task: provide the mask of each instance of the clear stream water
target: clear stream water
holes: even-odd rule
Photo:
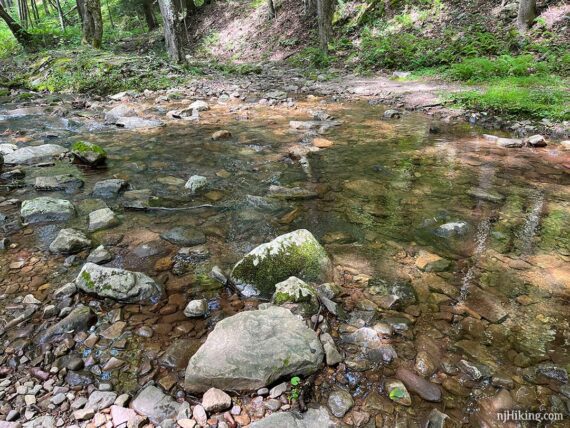
[[[0,117],[0,142],[15,142],[22,145],[47,141],[68,146],[75,140],[86,140],[102,145],[110,155],[106,168],[93,170],[64,161],[48,167],[23,167],[26,187],[0,189],[0,197],[26,199],[39,196],[32,186],[35,176],[69,172],[85,180],[84,188],[75,193],[52,192],[51,196],[73,200],[83,214],[70,225],[86,228],[86,213],[99,203],[88,194],[96,181],[114,177],[127,179],[132,189],[150,189],[155,206],[178,208],[210,203],[213,207],[186,211],[123,211],[120,200],[107,202],[121,217],[121,226],[92,235],[94,241],[106,243],[116,257],[107,265],[142,271],[167,281],[170,296],[183,294],[183,299],[206,295],[214,312],[209,322],[239,309],[206,275],[214,264],[227,272],[242,254],[282,233],[301,228],[309,229],[326,247],[338,267],[337,280],[347,285],[346,306],[357,310],[351,290],[358,274],[389,280],[404,279],[414,285],[419,301],[413,310],[414,328],[393,342],[400,360],[412,364],[421,338],[435,339],[443,360],[466,358],[496,367],[499,374],[512,380],[510,388],[514,401],[527,407],[553,407],[551,396],[561,397],[559,384],[549,381],[544,389],[521,378],[524,369],[546,362],[570,369],[568,317],[570,237],[570,204],[568,154],[553,144],[541,149],[502,149],[482,137],[482,130],[462,124],[440,124],[440,133],[429,133],[430,117],[408,113],[398,120],[382,120],[383,107],[362,102],[331,104],[299,102],[300,109],[219,106],[202,114],[200,122],[170,121],[166,127],[145,131],[126,131],[99,125],[89,112],[82,118],[64,120],[45,115],[16,118]],[[43,253],[62,225],[47,225],[10,232],[10,239],[20,247],[2,256],[0,295],[12,280],[21,284],[17,295],[35,291],[27,275],[9,270],[5,262],[37,256],[46,261],[40,271],[55,285],[75,276],[81,263],[63,270],[62,259]],[[162,258],[175,255],[177,248],[159,239],[158,234],[175,226],[194,226],[207,233],[210,258],[180,279],[159,266]],[[152,338],[131,337],[124,349],[110,347],[119,355],[129,354],[132,366],[140,366],[146,352],[156,352],[185,330],[176,327],[190,322],[179,317],[180,309],[165,322],[162,314],[152,313],[146,318],[125,309],[133,325],[171,325],[158,329]],[[310,144],[310,137],[289,127],[289,120],[309,120],[308,108],[323,109],[343,123],[322,135],[334,143],[332,147],[307,154],[302,163],[288,152]],[[453,314],[458,303],[469,302],[471,287],[480,287],[495,296],[509,316],[499,324]],[[463,394],[444,387],[446,411],[462,421],[476,408],[472,403],[497,391],[493,386],[459,378]],[[413,263],[419,249],[434,253],[453,261],[449,270],[440,274],[420,272]],[[362,401],[370,390],[381,390],[381,378],[392,371],[376,367],[357,374],[361,387],[355,394]],[[317,195],[313,199],[283,200],[267,197],[270,185],[308,189]],[[193,174],[208,176],[209,190],[194,198],[185,192],[183,183]],[[437,227],[450,222],[464,222],[464,232],[448,237],[437,234]],[[199,321],[190,334],[203,341],[208,324]],[[233,133],[230,139],[213,141],[210,134],[222,128]],[[415,413],[427,412],[434,405],[420,400]],[[458,291],[456,299],[444,298],[444,285]],[[17,216],[17,207],[1,207],[8,217]],[[494,196],[490,198],[473,197],[474,191]],[[99,375],[118,380],[119,375],[108,373]],[[122,378],[124,389],[136,388]],[[140,249],[145,244],[154,250],[146,253]],[[380,311],[380,318],[393,314]],[[20,137],[7,130],[23,132]]]

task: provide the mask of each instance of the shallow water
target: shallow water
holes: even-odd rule
[[[203,114],[200,122],[172,121],[164,128],[136,132],[98,126],[95,120],[60,121],[41,115],[16,118],[0,116],[0,142],[12,142],[17,138],[4,131],[25,130],[31,141],[16,144],[38,143],[50,133],[49,142],[68,146],[76,139],[100,143],[109,153],[108,167],[94,170],[59,160],[50,167],[24,167],[26,188],[0,189],[0,197],[27,199],[39,196],[30,186],[36,176],[70,172],[86,181],[83,189],[76,193],[50,192],[50,196],[73,200],[83,214],[69,224],[86,228],[86,215],[96,203],[88,195],[96,181],[114,177],[127,179],[132,189],[151,189],[151,206],[177,209],[211,203],[210,209],[131,211],[121,208],[121,198],[106,203],[121,215],[121,226],[93,234],[94,241],[107,243],[117,257],[107,265],[142,271],[165,282],[171,301],[207,295],[214,316],[207,321],[187,321],[177,313],[165,315],[150,311],[145,318],[132,308],[123,308],[131,325],[162,325],[150,339],[127,335],[126,349],[110,347],[96,352],[123,354],[134,367],[191,327],[190,337],[204,338],[208,324],[239,309],[219,286],[205,276],[215,264],[227,272],[246,251],[280,234],[300,228],[308,229],[326,246],[336,266],[335,280],[346,287],[342,299],[348,310],[360,310],[358,296],[370,297],[360,284],[362,277],[411,282],[420,300],[410,309],[400,309],[413,323],[411,330],[393,340],[401,365],[412,364],[421,339],[435,340],[446,362],[467,358],[496,368],[496,372],[514,380],[513,395],[522,388],[538,388],[521,380],[522,370],[545,360],[570,369],[567,299],[570,295],[570,198],[567,154],[553,144],[541,149],[502,149],[482,137],[483,131],[469,126],[439,123],[440,132],[433,134],[428,129],[435,123],[426,115],[406,114],[401,120],[382,120],[383,107],[362,102],[322,104],[300,100],[298,110],[241,105],[233,110],[221,105]],[[162,258],[175,255],[177,248],[159,239],[159,234],[175,226],[196,226],[207,234],[210,258],[179,278],[159,265]],[[335,143],[332,147],[311,152],[300,158],[289,154],[310,147],[311,135],[290,129],[289,120],[309,120],[307,108],[322,109],[343,123],[322,135]],[[20,245],[4,259],[25,259],[43,253],[61,226],[47,225],[10,232],[10,239]],[[463,396],[444,388],[446,411],[462,421],[477,407],[472,404],[496,390],[489,384],[460,380],[472,392]],[[498,322],[486,321],[484,312],[463,312],[462,305],[470,305],[473,287],[482,288],[497,300],[508,316]],[[369,391],[381,389],[381,377],[393,374],[394,365],[383,368],[375,366],[363,372],[347,369],[345,376],[349,385],[355,375],[361,384],[354,394],[363,399]],[[39,270],[54,287],[75,276],[81,263],[62,270],[62,257],[43,256],[52,261]],[[449,270],[438,274],[422,272],[414,266],[414,258],[423,249],[453,261]],[[16,277],[21,295],[36,291],[28,276],[2,265],[3,294]],[[314,192],[314,197],[300,200],[270,198],[269,186],[300,187]],[[191,197],[184,189],[184,182],[193,174],[208,176],[209,187],[206,193]],[[99,372],[100,379],[121,380],[120,387],[132,391],[135,379],[125,371],[120,375]],[[438,226],[453,222],[464,222],[464,231],[449,238],[437,233]],[[213,142],[210,134],[222,128],[232,132],[232,138]],[[374,317],[384,319],[403,314],[380,308]],[[139,257],[141,244],[157,247],[151,256]],[[415,415],[430,411],[435,405],[420,401]],[[446,297],[442,283],[457,290],[457,298]],[[11,219],[17,216],[16,206],[1,208]],[[546,396],[558,394],[559,385],[549,385]],[[537,397],[525,406],[540,407],[541,401]],[[491,198],[474,197],[473,193],[488,194]]]

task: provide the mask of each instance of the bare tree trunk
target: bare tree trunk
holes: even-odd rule
[[[37,4],[36,4],[35,0],[30,0],[30,1],[32,12],[36,26],[38,23],[40,18],[39,17],[39,12],[37,8]]]
[[[28,9],[27,2],[26,0],[17,0],[18,2],[18,15],[20,23],[21,24],[23,28],[27,28],[29,24],[29,13]]]
[[[103,26],[100,2],[99,0],[83,0],[83,37],[82,39],[83,43],[88,44],[95,48],[99,49],[101,47],[103,31]]]
[[[60,0],[56,0],[56,6],[60,23],[60,25],[62,29],[62,31],[65,31],[66,27],[65,26],[64,15],[63,10],[61,6]]]
[[[112,29],[116,28],[115,27],[113,20],[113,19],[110,6],[109,4],[109,0],[105,0],[108,12],[110,24]]]
[[[51,13],[49,9],[48,2],[47,0],[42,0],[42,3],[44,11],[46,15],[47,16],[51,15]]]
[[[32,39],[31,35],[24,30],[6,11],[2,5],[0,5],[0,16],[5,22],[18,42],[25,48],[31,47],[32,43]]]
[[[534,20],[536,17],[536,0],[520,0],[517,19],[517,25],[520,31],[524,33],[533,25]]]
[[[157,28],[158,24],[154,15],[152,6],[153,2],[153,0],[143,0],[142,5],[145,18],[149,31],[151,31]]]
[[[177,63],[181,63],[183,60],[183,52],[182,45],[184,28],[181,16],[180,3],[176,0],[159,0],[159,4],[164,24],[164,32],[167,51],[171,60]]]
[[[317,17],[319,32],[319,38],[321,50],[325,53],[329,52],[328,51],[328,46],[331,34],[332,17],[334,10],[334,5],[332,0],[317,0]]]
[[[268,14],[268,18],[271,19],[275,18],[276,16],[276,12],[273,0],[267,0],[269,13]]]

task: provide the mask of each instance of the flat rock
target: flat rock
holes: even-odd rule
[[[193,246],[203,244],[206,242],[206,238],[205,234],[201,231],[195,228],[191,227],[176,227],[161,234],[161,238],[176,245],[183,246]]]
[[[464,303],[465,307],[491,322],[496,323],[502,322],[508,315],[508,312],[503,308],[501,300],[499,297],[475,286],[469,288],[468,296]]]
[[[92,409],[95,411],[98,411],[110,407],[114,403],[117,396],[116,392],[108,391],[98,391],[96,390],[91,393],[88,398],[85,408]]]
[[[182,369],[186,367],[190,359],[196,352],[199,348],[201,344],[200,340],[196,339],[177,338],[169,345],[162,356],[158,360],[160,365],[164,367],[171,368]]]
[[[133,108],[127,104],[120,104],[105,113],[105,120],[104,120],[106,124],[114,124],[122,117],[135,117],[137,114]]]
[[[118,127],[128,129],[137,129],[152,128],[161,127],[165,126],[165,123],[159,120],[145,119],[137,117],[121,117],[116,119],[115,124]]]
[[[309,409],[305,413],[299,414],[295,412],[276,412],[258,421],[253,422],[249,427],[252,428],[314,428],[333,428],[338,426],[338,424],[332,420],[326,408],[324,407],[313,408]]]
[[[36,190],[41,191],[60,191],[73,192],[79,189],[83,186],[84,182],[80,179],[71,174],[62,174],[64,175],[46,176],[36,177],[34,186]]]
[[[54,253],[61,254],[75,254],[91,247],[91,240],[82,232],[78,230],[69,228],[69,229],[61,229],[56,237],[49,246],[49,250]]]
[[[76,212],[74,206],[69,200],[57,199],[49,197],[40,197],[31,200],[27,200],[22,203],[20,214],[24,223],[31,224],[45,222],[59,222],[66,221],[74,217]]]
[[[169,396],[165,394],[158,388],[152,385],[148,385],[142,390],[136,398],[132,401],[131,406],[135,411],[142,415],[147,416],[152,423],[159,425],[163,420],[176,417],[180,408],[180,404],[175,401]]]
[[[308,230],[301,229],[282,235],[267,243],[262,244],[251,251],[233,267],[231,274],[231,280],[245,296],[254,296],[258,295],[269,298],[275,291],[275,284],[294,276],[305,281],[326,282],[330,275],[331,267],[331,262],[325,250]]]
[[[39,163],[43,161],[50,160],[67,152],[67,149],[61,146],[53,144],[45,144],[38,146],[33,146],[21,148],[5,155],[4,160],[5,164],[9,165],[30,164]]]
[[[310,329],[287,309],[272,306],[266,309],[242,312],[218,322],[206,341],[191,359],[186,370],[185,387],[188,391],[202,392],[212,387],[224,390],[256,390],[272,383],[282,377],[293,375],[309,375],[318,369],[323,360],[324,354],[322,346],[315,332]]]
[[[426,401],[435,402],[441,401],[442,395],[441,388],[437,385],[428,381],[412,372],[409,370],[400,367],[396,372],[396,377],[403,382],[408,389],[417,394]]]
[[[80,272],[75,281],[77,288],[89,294],[95,294],[101,297],[106,297],[121,301],[130,303],[151,302],[156,302],[163,296],[164,292],[163,288],[152,279],[143,273],[127,271],[122,269],[102,267],[93,263],[86,263]]]
[[[450,261],[435,254],[422,250],[420,250],[419,254],[415,262],[416,267],[423,271],[428,272],[439,272],[447,270],[450,264]]]
[[[118,179],[109,179],[107,180],[103,180],[95,183],[92,193],[92,195],[97,197],[104,198],[110,198],[117,197],[121,191],[128,189],[128,184],[126,180]]]

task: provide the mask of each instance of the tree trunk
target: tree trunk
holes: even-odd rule
[[[268,14],[268,18],[271,19],[275,18],[276,16],[275,6],[274,5],[273,0],[267,0],[268,4],[268,10],[269,10]]]
[[[332,0],[317,0],[317,17],[319,32],[319,38],[321,50],[325,53],[329,52],[328,51],[328,46],[330,38],[331,32],[332,21],[332,17],[334,10],[334,5]]]
[[[536,16],[536,0],[520,0],[517,19],[517,26],[521,32],[526,32],[532,25]]]
[[[154,15],[153,10],[152,3],[153,5],[153,0],[143,0],[143,1],[142,5],[145,18],[149,31],[151,31],[157,28],[158,24]]]
[[[32,12],[36,26],[39,22],[39,12],[37,8],[37,4],[36,4],[35,0],[30,0],[30,1]]]
[[[183,22],[181,18],[181,10],[179,1],[175,0],[159,0],[159,4],[164,24],[164,31],[166,47],[168,53],[171,60],[177,63],[181,63],[183,60],[183,52],[182,45],[184,29]]]
[[[56,6],[60,23],[60,25],[62,29],[62,31],[65,31],[66,27],[65,26],[64,15],[63,10],[61,6],[60,0],[56,0]]]
[[[77,10],[79,17],[80,22],[83,29],[84,14],[85,8],[85,0],[76,0]]]
[[[48,1],[46,0],[42,0],[42,3],[44,11],[46,16],[49,16],[51,14],[48,5]]]
[[[100,2],[99,0],[81,0],[84,1],[83,17],[83,35],[82,42],[98,49],[101,47],[103,31],[103,26]]]
[[[19,43],[25,48],[31,47],[32,43],[32,39],[31,35],[24,30],[5,10],[0,4],[0,17],[4,20],[14,36]]]

